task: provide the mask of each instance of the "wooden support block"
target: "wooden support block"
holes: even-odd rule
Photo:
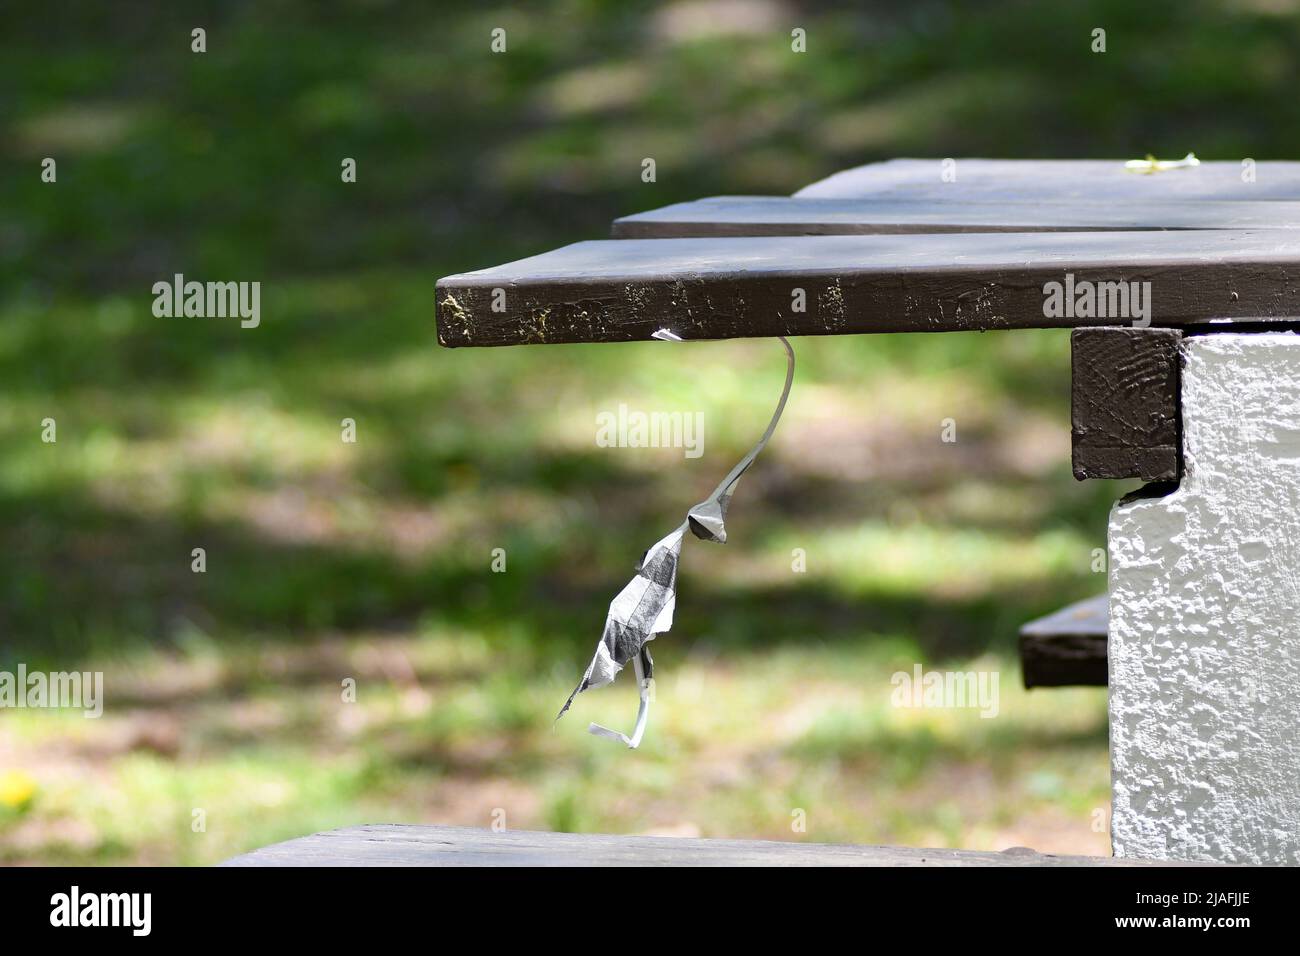
[[[1156,326],[1293,320],[1300,311],[1300,232],[1292,230],[1210,230],[1194,231],[876,235],[586,241],[514,263],[441,279],[436,292],[439,342],[447,347],[551,343],[644,341],[664,327],[687,339],[1115,325],[1115,296],[1097,295],[1095,309],[1063,308],[1058,287],[1132,290],[1133,300],[1149,304],[1149,320]]]
[[[1106,686],[1107,680],[1108,598],[1105,593],[1070,605],[1048,616],[1026,623],[1020,630],[1020,653],[1023,681],[1025,688],[1067,686]]]
[[[825,199],[758,196],[720,196],[672,205],[614,220],[611,238],[661,238],[989,232],[1041,232],[1242,229],[1300,229],[1300,202],[1256,202],[1245,200],[1192,200],[1177,203],[1146,200],[1111,203],[1088,200],[1017,203],[978,201],[966,202],[892,197]]]
[[[1072,461],[1075,478],[1139,478],[1149,481],[1178,479],[1181,473],[1179,390],[1179,346],[1183,335],[1178,329],[1105,327],[1074,330],[1071,337],[1072,357]]]

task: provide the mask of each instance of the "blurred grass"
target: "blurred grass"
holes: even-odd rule
[[[587,719],[624,726],[634,699],[625,685],[583,697],[572,719],[551,726],[638,554],[710,487],[763,426],[780,379],[781,354],[767,342],[693,343],[689,369],[678,350],[649,345],[444,351],[434,345],[432,281],[605,232],[613,216],[712,193],[787,192],[844,166],[898,155],[1295,157],[1297,26],[1292,2],[865,4],[551,2],[523,4],[270,3],[9,5],[0,19],[0,668],[104,669],[108,708],[100,721],[31,710],[0,713],[0,769],[35,781],[35,794],[0,814],[0,861],[210,863],[245,849],[330,826],[385,820],[489,825],[499,808],[510,826],[1107,852],[1093,821],[1108,794],[1104,691],[1021,692],[1013,636],[1020,622],[1105,586],[1089,567],[1117,486],[1075,484],[1068,475],[1068,338],[1058,332],[800,340],[797,388],[777,439],[740,489],[729,546],[687,545],[676,628],[658,643],[659,697],[646,747],[634,756],[585,737]],[[151,316],[151,284],[178,271],[190,278],[262,281],[262,325]],[[1001,672],[1001,714],[890,708],[891,673],[924,666]],[[595,447],[594,414],[618,405],[705,413],[705,454]],[[191,27],[208,29],[208,53],[189,53]],[[788,52],[792,27],[808,30],[808,54]],[[58,184],[38,181],[42,157],[58,159]],[[1087,52],[1093,27],[1108,29],[1108,53]],[[492,27],[508,29],[508,53],[488,52]],[[358,183],[339,182],[342,157],[357,159]],[[658,182],[640,182],[642,157],[656,157]],[[191,548],[207,549],[207,573],[190,572]],[[938,441],[945,417],[957,419],[957,444]],[[341,419],[356,419],[357,444],[340,441]],[[57,444],[39,441],[45,417],[57,419]],[[509,556],[506,574],[488,571],[496,547]],[[345,677],[357,679],[357,703],[339,699]],[[807,573],[790,571],[794,548],[806,551]]]

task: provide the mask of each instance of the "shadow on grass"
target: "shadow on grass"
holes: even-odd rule
[[[383,551],[287,543],[246,526],[141,519],[56,494],[0,503],[0,548],[6,556],[0,586],[0,647],[3,657],[71,666],[87,654],[147,647],[179,648],[193,628],[240,647],[247,642],[300,643],[348,634],[410,631],[422,621],[494,634],[513,624],[542,656],[565,652],[579,659],[595,642],[611,593],[621,584],[613,562],[595,578],[575,578],[569,565],[603,560],[620,548],[587,549],[582,543],[513,526],[501,539],[512,557],[514,574],[490,574],[480,555],[447,548],[421,559],[405,560]],[[971,598],[952,598],[920,589],[913,593],[865,589],[850,597],[826,581],[791,575],[791,583],[730,587],[711,584],[704,566],[679,582],[679,609],[672,640],[701,640],[729,654],[796,643],[837,644],[890,634],[910,637],[928,662],[967,657],[991,650],[1010,651],[1019,624],[1081,595],[1077,582],[1052,580],[994,588]],[[207,572],[191,571],[191,547],[199,540],[206,550]],[[638,531],[626,540],[650,540],[649,532]]]

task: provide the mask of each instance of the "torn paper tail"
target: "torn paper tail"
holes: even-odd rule
[[[651,678],[646,676],[646,670],[642,662],[643,654],[638,654],[634,659],[634,667],[640,693],[640,702],[633,733],[631,737],[605,727],[594,722],[589,724],[588,733],[622,742],[631,749],[636,749],[641,741],[647,724],[650,695]]]

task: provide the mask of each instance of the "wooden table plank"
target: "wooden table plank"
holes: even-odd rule
[[[1300,200],[1300,162],[1258,162],[1254,168],[1255,182],[1243,182],[1241,160],[1204,162],[1198,167],[1143,174],[1126,171],[1123,160],[1012,160],[956,159],[956,181],[943,182],[941,159],[898,159],[844,170],[807,186],[793,195],[806,198],[860,198],[868,196],[959,201],[1037,202],[1076,199],[1104,202],[1119,200],[1185,201],[1190,200]]]
[[[427,826],[371,825],[330,831],[266,847],[225,862],[226,866],[854,866],[922,867],[1109,866],[1160,865],[1149,861],[1041,854],[1023,847],[997,853],[954,850],[755,841],[612,836]]]
[[[436,293],[439,342],[447,347],[645,340],[664,326],[686,339],[908,331],[948,331],[1112,325],[1125,321],[1112,315],[1084,317],[1044,315],[1045,284],[1049,282],[1149,282],[1154,326],[1179,326],[1228,321],[1294,320],[1300,312],[1300,236],[1285,230],[959,234],[619,240],[583,242],[513,263],[439,280]],[[802,288],[805,311],[796,310]]]
[[[1054,613],[1027,623],[1020,630],[1020,652],[1023,681],[1025,688],[1068,686],[1106,686],[1108,682],[1108,651],[1109,607],[1106,593],[1070,605]]]
[[[863,198],[829,199],[758,196],[720,196],[667,206],[615,220],[611,230],[612,239],[925,233],[1246,229],[1300,229],[1300,202],[1269,202],[1192,200],[1178,203],[1145,201],[1106,203],[1091,201],[1016,203],[990,202],[950,202],[934,199]]]

